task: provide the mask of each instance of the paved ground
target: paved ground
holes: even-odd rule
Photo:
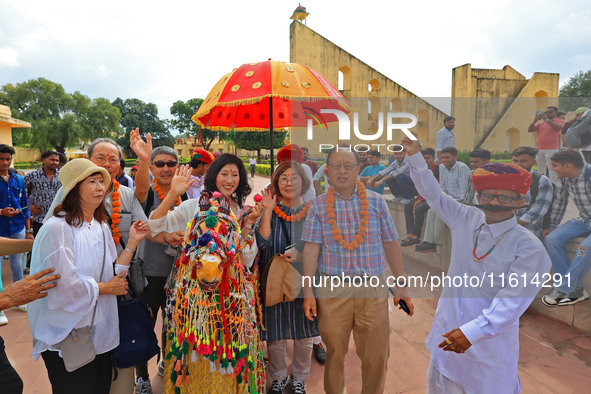
[[[545,316],[535,311],[529,311],[522,317],[520,335],[521,345],[519,367],[524,393],[579,393],[588,392],[591,382],[591,335]],[[435,313],[437,300],[432,298],[413,299],[415,306],[415,317],[409,318],[401,311],[394,309],[390,315],[391,334],[389,343],[391,351],[386,387],[387,393],[426,393],[425,382],[429,356],[424,343]],[[51,391],[45,368],[42,361],[35,362],[30,356],[32,348],[32,338],[25,313],[13,309],[6,311],[10,324],[0,327],[0,332],[6,343],[8,357],[25,382],[25,393],[50,393]],[[345,369],[347,389],[349,393],[359,393],[361,387],[360,362],[355,353],[355,346],[351,338]],[[308,393],[322,393],[323,367],[313,360],[310,378],[308,380]],[[154,358],[149,364],[155,393],[162,393],[162,379],[156,376],[156,363]],[[428,269],[433,272],[433,268],[415,260],[410,265],[414,271],[407,274],[420,274]],[[2,276],[5,286],[10,283],[10,270],[7,259],[2,266]],[[256,176],[253,189],[258,191],[268,182],[267,178]],[[249,197],[248,203],[252,203]]]

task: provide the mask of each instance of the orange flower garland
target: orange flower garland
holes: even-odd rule
[[[155,179],[152,179],[153,188],[157,195],[161,202],[162,201],[164,200],[165,196],[161,189],[156,182]],[[175,206],[179,206],[181,203],[181,199],[182,198],[178,197],[175,203]],[[172,211],[172,209],[168,209],[171,211]]]
[[[121,212],[120,194],[118,190],[119,190],[120,184],[117,180],[113,179],[113,183],[114,187],[112,195],[112,203],[113,211],[111,215],[111,220],[112,236],[114,241],[116,245],[119,245],[121,237],[121,234],[118,226],[120,222],[121,216],[120,212]]]
[[[297,214],[293,215],[288,215],[277,205],[276,204],[273,210],[278,217],[287,221],[288,222],[298,222],[302,220],[306,215],[308,211],[309,207],[309,203],[308,202]]]
[[[327,195],[328,223],[331,225],[332,234],[335,240],[344,248],[348,250],[353,250],[358,248],[364,241],[369,221],[369,215],[368,211],[369,205],[366,189],[363,183],[358,181],[357,184],[357,191],[359,195],[361,208],[361,213],[360,211],[361,218],[357,234],[352,242],[346,242],[341,233],[341,229],[337,226],[336,215],[334,210],[335,200],[335,193],[333,187],[329,188]]]

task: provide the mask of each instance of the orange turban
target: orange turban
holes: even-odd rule
[[[477,191],[492,189],[498,189],[511,190],[515,191],[523,196],[528,192],[532,182],[532,176],[528,171],[514,164],[496,163],[488,163],[473,171],[472,178],[473,188]]]
[[[214,156],[209,152],[205,150],[200,148],[196,148],[193,152],[192,155],[192,159],[197,159],[197,160],[209,165],[213,162],[214,158]]]
[[[302,165],[303,161],[303,152],[301,148],[297,145],[293,144],[289,144],[279,150],[277,154],[277,160],[279,164],[284,160],[292,160],[297,162]]]

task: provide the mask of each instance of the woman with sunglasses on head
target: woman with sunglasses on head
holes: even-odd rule
[[[111,181],[109,172],[86,159],[74,159],[62,168],[59,175],[64,192],[61,202],[56,208],[53,217],[47,220],[39,232],[33,247],[31,267],[31,275],[54,266],[56,275],[62,276],[58,284],[47,296],[29,304],[28,311],[29,323],[33,336],[33,358],[38,359],[41,355],[45,363],[54,393],[108,393],[111,385],[112,364],[111,352],[119,343],[119,326],[116,296],[126,294],[127,288],[126,272],[134,252],[140,241],[148,233],[146,224],[138,221],[131,226],[126,247],[118,259],[103,199],[106,187]],[[95,360],[70,372],[66,368],[61,343],[73,330],[89,326],[92,330],[92,341],[96,356]]]
[[[302,257],[303,245],[301,237],[308,204],[304,204],[301,198],[303,190],[308,190],[310,182],[302,166],[298,162],[286,160],[280,163],[273,174],[270,187],[264,192],[262,202],[265,209],[256,235],[258,247],[262,250],[261,263],[261,273],[276,254],[283,254],[279,258],[285,258],[302,274]],[[303,308],[303,298],[299,297],[292,301],[280,303],[263,308],[263,338],[267,343],[269,362],[268,369],[272,385],[270,394],[282,393],[288,381],[288,367],[286,359],[286,343],[288,339],[294,341],[291,381],[292,391],[295,394],[305,393],[306,383],[309,374],[313,349],[313,338],[320,335],[316,322],[306,319]],[[296,245],[286,252],[287,246]],[[277,279],[268,277],[268,281]]]

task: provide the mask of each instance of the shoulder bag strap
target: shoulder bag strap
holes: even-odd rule
[[[287,228],[286,222],[282,219],[279,217],[278,216],[278,221],[280,222],[282,227],[283,233],[286,243],[286,247],[290,245],[291,243],[289,238],[289,234]]]
[[[101,230],[103,237],[103,258],[100,276],[99,277],[99,282],[101,281],[104,270],[104,267],[106,259],[106,241],[105,237],[104,230],[101,222],[100,227],[101,225]],[[94,322],[96,311],[98,304],[98,298],[94,308],[93,313],[92,319],[90,327],[92,329]]]

